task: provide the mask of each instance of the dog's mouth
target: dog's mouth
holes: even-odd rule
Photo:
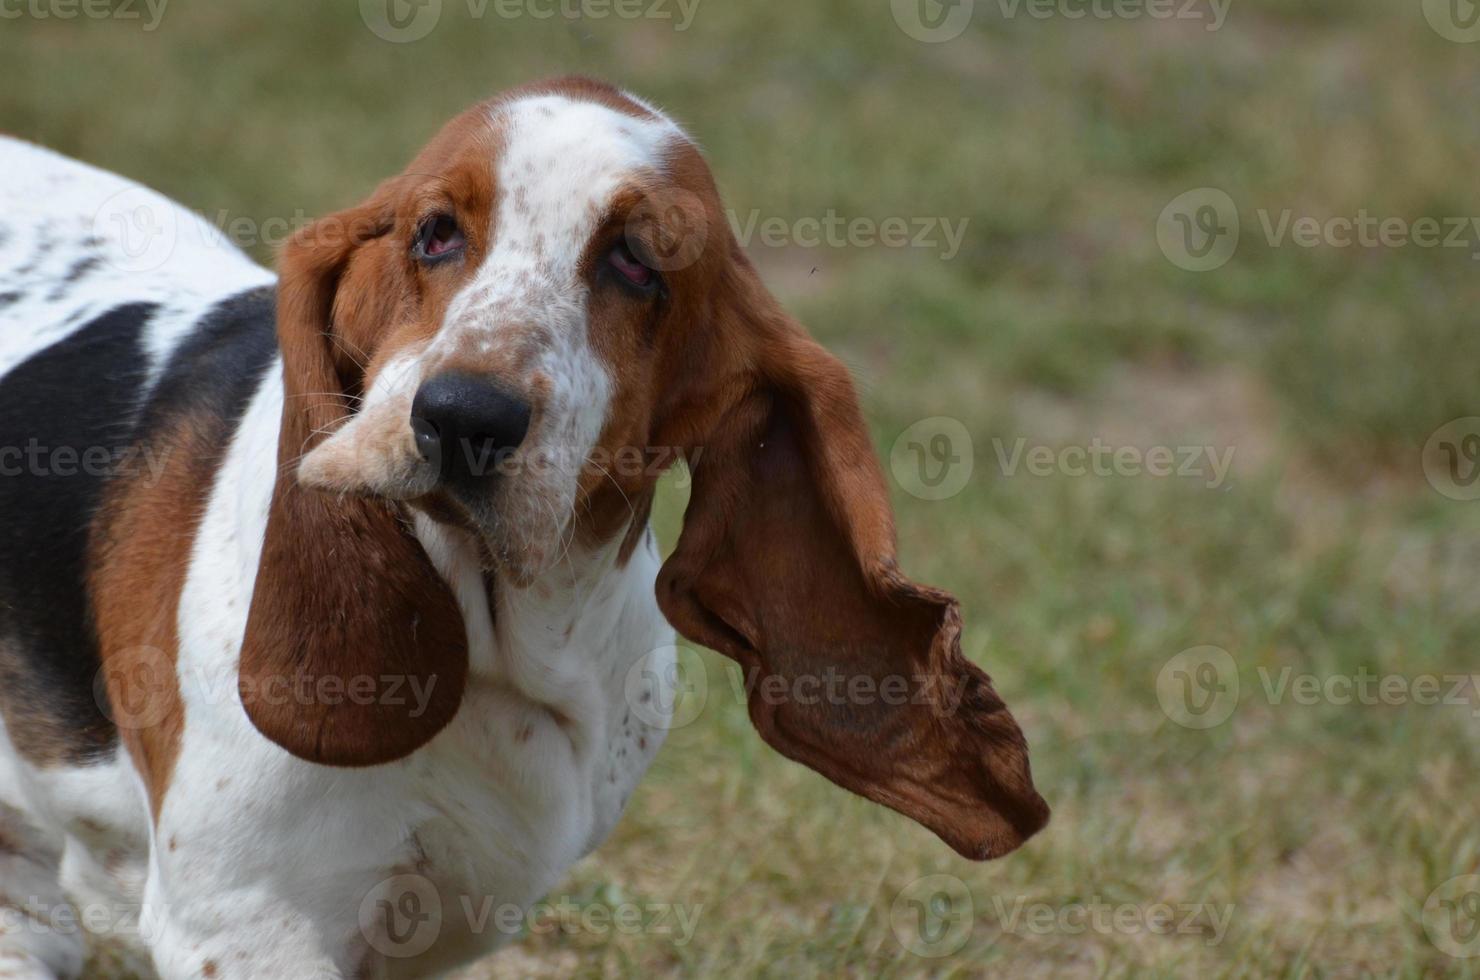
[[[459,532],[476,550],[478,563],[491,600],[496,577],[521,588],[532,584],[537,575],[538,556],[516,543],[519,536],[511,533],[508,508],[498,506],[495,500],[496,488],[491,485],[485,494],[472,498],[444,489],[438,489],[409,501],[407,505],[441,526]]]
[[[486,549],[481,529],[473,518],[472,513],[450,493],[442,488],[407,502],[410,506],[419,510],[436,523],[441,525],[466,531],[476,536],[482,546]]]

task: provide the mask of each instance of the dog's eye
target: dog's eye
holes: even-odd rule
[[[657,284],[658,277],[654,271],[637,259],[626,243],[619,243],[609,253],[608,260],[611,266],[629,283],[641,290],[649,290]]]
[[[415,247],[415,251],[419,257],[429,260],[442,258],[465,247],[465,239],[455,219],[449,215],[442,214],[425,219],[420,229]]]

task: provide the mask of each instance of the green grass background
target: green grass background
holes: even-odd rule
[[[1428,27],[1419,0],[1235,0],[1220,32],[1198,22],[1011,17],[984,0],[961,38],[924,45],[898,29],[886,0],[701,0],[687,32],[667,21],[470,17],[464,0],[446,0],[439,27],[418,43],[387,44],[342,0],[170,1],[156,31],[131,21],[22,17],[0,21],[0,128],[145,181],[213,217],[290,218],[347,206],[401,166],[450,114],[510,84],[571,70],[605,77],[665,106],[704,146],[730,207],[768,217],[945,217],[969,222],[961,254],[881,248],[751,248],[775,290],[856,372],[881,454],[916,419],[949,415],[973,435],[976,468],[966,490],[943,502],[895,492],[904,567],[963,598],[967,653],[988,669],[1025,728],[1054,823],[1017,855],[983,866],[961,860],[927,832],[776,756],[753,735],[720,658],[705,653],[711,697],[697,721],[675,732],[613,838],[555,891],[584,904],[675,902],[700,915],[694,937],[573,931],[533,936],[467,976],[1477,976],[1480,960],[1448,957],[1428,939],[1420,913],[1431,890],[1453,876],[1480,872],[1480,722],[1472,706],[1271,704],[1258,673],[1448,675],[1480,668],[1480,504],[1447,500],[1425,482],[1420,448],[1440,424],[1480,412],[1480,265],[1468,249],[1304,249],[1266,243],[1256,214],[1440,217],[1480,215],[1480,47],[1448,42]],[[1113,446],[1208,445],[1235,450],[1230,480],[1213,490],[1197,479],[1004,475],[992,442],[1082,446],[1097,437]],[[1226,937],[1007,928],[995,899],[1061,908],[1083,902],[1233,905]],[[1214,273],[1186,273],[1162,256],[1154,231],[1160,210],[1179,193],[1211,185],[1237,202],[1245,233],[1234,259]],[[1157,672],[1178,651],[1209,643],[1230,651],[1241,669],[1241,702],[1228,722],[1205,732],[1172,725],[1158,705]],[[890,927],[895,896],[925,874],[955,875],[970,888],[974,921],[963,949],[941,959],[912,955]],[[672,493],[658,516],[671,544],[683,501]]]

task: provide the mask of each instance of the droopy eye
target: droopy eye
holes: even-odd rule
[[[616,245],[609,254],[608,260],[612,267],[627,281],[641,290],[648,290],[656,284],[657,276],[652,270],[636,258],[627,244],[623,242]]]
[[[419,231],[414,250],[418,257],[428,260],[440,259],[465,247],[465,239],[455,219],[451,215],[442,214],[430,217],[423,222]]]

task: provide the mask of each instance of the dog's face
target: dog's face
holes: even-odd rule
[[[352,657],[388,672],[441,678],[432,710],[413,720],[372,704],[315,711],[248,704],[257,728],[295,753],[322,763],[366,765],[401,757],[428,741],[457,712],[468,662],[459,606],[404,523],[405,507],[473,533],[499,586],[528,587],[574,542],[626,550],[639,539],[660,468],[682,455],[695,478],[681,538],[655,582],[659,607],[681,634],[732,657],[749,671],[750,717],[768,743],[846,787],[918,819],[970,857],[991,857],[1015,848],[1047,820],[1047,808],[1033,788],[1023,736],[983,672],[960,656],[960,609],[949,594],[908,581],[898,570],[889,497],[848,373],[767,292],[729,230],[709,171],[693,145],[659,113],[604,85],[572,79],[518,91],[460,116],[407,168],[358,207],[323,220],[296,236],[282,257],[278,312],[285,395],[277,484],[242,657],[242,677],[255,683],[288,670],[346,674]]]
[[[698,153],[673,122],[627,97],[577,88],[531,91],[478,107],[451,122],[401,176],[386,183],[366,205],[312,226],[292,249],[319,249],[326,240],[356,238],[342,272],[332,314],[337,372],[357,399],[345,422],[303,457],[299,475],[306,485],[397,500],[478,532],[490,563],[516,584],[527,584],[561,556],[578,534],[600,535],[608,497],[638,498],[672,454],[656,449],[651,439],[660,392],[677,386],[664,378],[692,323],[674,322],[693,306],[684,297],[706,288],[710,263],[700,262],[711,222],[721,220],[711,180]]]

